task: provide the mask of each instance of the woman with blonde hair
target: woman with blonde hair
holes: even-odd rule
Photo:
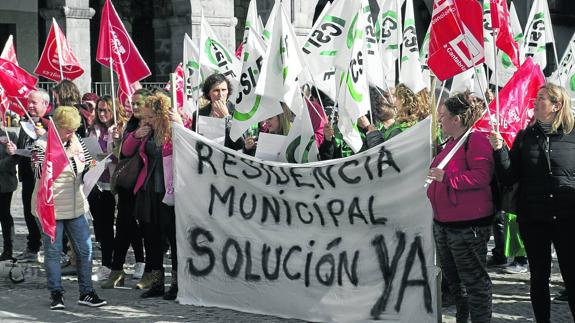
[[[424,89],[416,94],[405,85],[400,83],[395,89],[396,103],[398,106],[398,111],[397,122],[401,124],[404,123],[409,126],[412,126],[416,123],[426,118],[430,114],[428,89]]]
[[[91,279],[92,265],[92,246],[88,221],[85,214],[89,211],[88,203],[83,192],[83,174],[89,169],[92,159],[82,140],[75,132],[81,124],[81,117],[76,107],[61,106],[53,113],[53,120],[69,162],[61,173],[53,181],[54,210],[56,222],[56,234],[54,243],[47,234],[43,233],[43,243],[45,256],[44,265],[46,270],[48,285],[52,298],[51,309],[55,310],[64,309],[63,293],[64,291],[61,282],[60,256],[62,251],[62,238],[65,231],[69,238],[75,251],[78,270],[78,280],[80,295],[78,304],[93,307],[98,307],[108,303],[104,300],[100,299],[94,290]],[[40,183],[40,178],[48,136],[47,134],[37,140],[33,152],[32,158],[37,180],[35,188],[32,210],[36,212],[36,198]]]
[[[171,169],[165,169],[165,167],[171,168],[171,164],[164,162],[170,159],[172,152],[171,133],[172,127],[171,122],[173,117],[170,100],[166,95],[158,93],[146,98],[140,113],[142,121],[138,129],[128,135],[122,148],[122,155],[129,156],[138,153],[142,160],[144,165],[138,177],[134,191],[136,198],[134,213],[141,227],[144,239],[144,246],[146,254],[146,268],[151,269],[151,287],[140,296],[144,298],[163,296],[166,299],[175,299],[177,295],[177,255],[175,235],[175,214],[173,204],[169,197],[173,192],[171,185]],[[170,243],[172,262],[172,284],[169,291],[165,294],[163,260],[163,243],[166,239]]]
[[[492,132],[490,139],[494,152],[497,177],[506,185],[518,184],[517,219],[520,234],[526,250],[530,271],[530,296],[536,322],[550,322],[550,292],[549,287],[551,268],[551,244],[555,247],[561,273],[566,287],[571,314],[575,317],[575,261],[569,249],[575,244],[573,206],[575,199],[575,142],[574,119],[569,95],[564,88],[548,82],[539,88],[534,105],[534,121],[517,135],[511,149],[505,145],[502,136],[497,132]]]

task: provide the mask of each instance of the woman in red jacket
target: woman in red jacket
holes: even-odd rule
[[[474,99],[467,93],[460,93],[450,98],[439,108],[438,115],[444,136],[449,137],[442,151],[436,156],[431,165],[429,176],[433,181],[429,187],[427,193],[432,205],[434,216],[434,234],[439,261],[450,290],[456,301],[457,311],[457,322],[467,322],[470,315],[472,322],[490,322],[492,313],[492,286],[486,267],[487,242],[490,236],[490,229],[494,210],[490,184],[493,174],[494,165],[491,146],[486,136],[478,133],[471,133],[467,138],[463,136],[481,115],[484,108],[483,104]],[[460,140],[465,140],[442,170],[437,166]]]

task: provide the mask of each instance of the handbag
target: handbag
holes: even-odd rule
[[[121,159],[118,163],[111,177],[110,183],[113,191],[116,191],[118,187],[128,190],[133,190],[136,184],[140,171],[143,167],[143,163],[138,153],[135,153],[134,155],[128,158]]]
[[[20,283],[25,280],[24,275],[24,270],[19,264],[14,261],[10,260],[6,260],[4,261],[0,261],[0,277],[5,277],[9,278],[12,283]]]

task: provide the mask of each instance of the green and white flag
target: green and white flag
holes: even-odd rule
[[[276,12],[275,23],[272,30],[272,38],[265,55],[262,63],[261,72],[256,88],[256,94],[276,100],[284,102],[297,116],[300,112],[301,106],[292,105],[292,101],[295,93],[300,91],[297,78],[303,70],[305,63],[292,25],[283,8],[282,2],[276,2]]]
[[[337,75],[346,70],[353,40],[353,35],[351,31],[356,29],[354,27],[357,22],[357,13],[361,5],[359,1],[347,0],[335,0],[329,8],[325,12],[322,18],[318,20],[303,46],[302,51],[310,72],[314,78],[327,78],[336,82],[338,81]],[[329,74],[324,74],[329,71],[334,71]]]
[[[401,63],[401,68],[399,78],[399,82],[404,84],[415,93],[418,93],[426,87],[423,77],[421,64],[419,60],[419,52],[415,22],[414,17],[413,0],[407,0],[405,12],[405,18],[404,22]]]
[[[262,36],[266,45],[270,43],[277,13],[278,7],[279,9],[278,2],[280,2],[276,0],[269,15],[267,22],[262,32]]]
[[[553,82],[562,86],[566,88],[570,95],[572,99],[575,98],[575,32],[570,40],[564,53],[556,73],[554,73],[552,80]]]
[[[191,114],[196,110],[196,102],[201,94],[201,85],[207,76],[217,71],[217,67],[210,64],[210,66],[200,66],[199,61],[199,52],[197,39],[194,41],[185,33],[183,44],[183,59],[184,81],[184,101],[183,110]]]
[[[526,56],[531,56],[535,64],[539,64],[542,70],[546,67],[547,63],[546,44],[551,42],[555,47],[555,43],[548,5],[546,0],[534,0],[527,22],[525,30],[525,40],[522,53]]]
[[[381,6],[379,22],[380,22],[380,38],[382,61],[383,68],[386,73],[387,84],[394,87],[396,83],[395,74],[396,76],[396,62],[400,56],[400,46],[402,39],[402,22],[401,5],[403,1],[399,0],[384,0]]]
[[[342,82],[340,86],[338,103],[339,109],[338,127],[345,142],[351,147],[354,152],[358,152],[361,148],[363,144],[360,132],[357,127],[357,119],[367,114],[370,109],[370,100],[365,58],[364,47],[365,38],[364,33],[366,19],[358,19],[352,32],[353,37],[352,42],[352,49],[347,70],[343,75]],[[362,7],[358,12],[358,16],[367,14],[362,10],[368,6],[367,0],[362,0]]]
[[[234,81],[238,79],[241,72],[241,62],[235,57],[234,53],[227,48],[219,41],[217,36],[205,18],[202,12],[200,27],[200,42],[199,46],[200,54],[200,65],[209,67],[216,66],[217,72],[222,74],[232,81]]]
[[[235,110],[232,117],[231,126],[229,136],[234,142],[248,129],[254,124],[283,112],[279,101],[264,97],[255,94],[255,90],[260,73],[260,69],[265,53],[265,45],[259,33],[254,29],[246,29],[247,37],[242,53],[243,61],[242,71],[237,89],[234,93],[232,100],[235,104]]]
[[[245,46],[248,36],[248,31],[253,30],[259,37],[263,37],[264,29],[261,28],[261,21],[258,15],[257,8],[256,0],[251,0],[248,9],[244,30],[244,34],[242,42]]]
[[[360,15],[367,20],[365,23],[365,31],[364,52],[366,55],[366,69],[368,81],[372,85],[383,89],[387,89],[382,62],[382,56],[381,56],[379,40],[376,33],[376,25],[377,21],[373,21],[373,17],[370,6],[368,6],[363,9],[367,11]]]
[[[425,84],[428,89],[431,89],[431,71],[428,66],[427,63],[428,58],[429,54],[429,48],[430,36],[431,24],[430,24],[424,38],[420,53],[420,61],[422,69],[422,73]]]
[[[304,102],[301,94],[299,92],[294,95],[292,102],[293,105],[299,105],[300,114],[295,116],[294,121],[286,138],[284,147],[282,148],[279,160],[291,163],[305,163],[319,160],[318,159],[318,148],[315,139],[315,135],[308,108]]]

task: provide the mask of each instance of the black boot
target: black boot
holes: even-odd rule
[[[177,271],[173,269],[172,274],[172,279],[170,287],[168,291],[164,294],[163,299],[168,300],[175,300],[177,297],[178,290]]]
[[[165,292],[164,279],[164,273],[163,269],[159,270],[152,270],[151,274],[152,276],[152,284],[150,288],[148,290],[141,294],[140,298],[145,298],[158,297],[163,296]]]
[[[14,261],[15,259],[13,256],[13,243],[14,229],[13,222],[9,222],[11,223],[2,223],[3,246],[4,250],[0,256],[0,261],[10,260]]]

